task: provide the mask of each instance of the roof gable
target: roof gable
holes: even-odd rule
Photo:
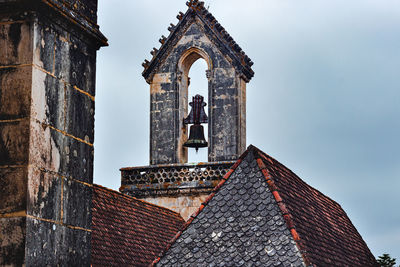
[[[254,72],[251,67],[254,64],[241,48],[218,22],[215,18],[204,6],[204,2],[195,0],[191,0],[186,3],[188,10],[184,15],[181,11],[177,17],[179,21],[177,25],[171,23],[169,28],[170,34],[168,37],[162,36],[160,40],[161,46],[159,49],[154,48],[151,52],[153,57],[150,61],[146,60],[143,64],[144,70],[142,74],[149,84],[151,79],[155,73],[168,56],[175,45],[184,35],[189,26],[197,21],[201,23],[207,37],[217,46],[221,53],[228,57],[231,63],[238,73],[242,73],[242,77],[247,83],[254,76]]]
[[[293,226],[298,236],[298,244],[305,259],[314,266],[378,266],[376,262],[375,258],[345,212],[338,203],[323,194],[319,191],[307,184],[291,171],[276,160],[254,147],[253,148],[258,164],[263,171],[264,176],[271,181],[269,185],[276,195],[285,218],[289,227]]]
[[[376,260],[342,208],[335,202],[307,184],[287,168],[271,157],[251,145],[228,173],[210,196],[172,241],[164,255],[153,262],[163,266],[170,266],[180,262],[180,258],[190,254],[185,260],[195,264],[205,261],[205,263],[232,264],[238,265],[246,263],[274,265],[297,266],[377,266]],[[248,246],[256,245],[251,250],[247,250]],[[233,253],[224,254],[228,250]],[[223,243],[217,244],[222,239]]]
[[[282,216],[278,205],[263,175],[254,158],[253,153],[248,153],[229,177],[215,194],[206,204],[202,210],[193,220],[176,240],[159,262],[158,266],[180,266],[184,264],[192,266],[207,266],[213,263],[218,266],[240,266],[244,265],[259,266],[273,265],[294,266],[303,266],[303,260],[294,240]]]
[[[184,221],[179,214],[169,210],[97,185],[93,185],[92,230],[92,262],[93,266],[126,266],[134,264],[136,266],[148,266],[167,244],[170,239],[174,237],[183,224]]]

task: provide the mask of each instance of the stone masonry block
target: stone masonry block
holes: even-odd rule
[[[95,95],[96,55],[95,51],[92,51],[88,45],[75,37],[64,32],[59,31],[56,36],[55,41],[55,76],[72,85],[77,87],[93,96]],[[71,60],[65,60],[65,58],[69,58]]]
[[[63,176],[69,177],[86,182],[92,183],[93,179],[93,147],[87,144],[75,139],[60,132],[45,126],[37,122],[31,122],[31,146],[35,147],[35,149],[30,151],[30,162],[35,166],[58,173]]]
[[[63,191],[63,223],[70,225],[81,227],[87,229],[91,229],[91,214],[92,192],[92,187],[86,185],[72,180],[68,180],[64,182]]]
[[[22,211],[26,210],[27,184],[27,167],[20,167],[18,168],[0,168],[0,214]]]
[[[0,45],[1,49],[0,56],[0,66],[14,65],[23,64],[27,64],[31,63],[32,59],[32,52],[31,33],[30,29],[31,29],[29,22],[15,22],[17,23],[3,24],[0,25]]]
[[[6,120],[24,117],[28,117],[30,112],[31,87],[32,71],[32,66],[25,66],[27,67],[22,67],[14,68],[16,67],[4,68],[0,69],[0,120]]]
[[[64,82],[46,73],[39,69],[35,68],[33,70],[32,106],[31,111],[32,118],[41,122],[52,126],[60,130],[65,130],[66,112],[66,102],[67,84]]]
[[[69,34],[65,32],[58,32],[55,39],[55,56],[54,54],[55,60],[55,76],[60,79],[69,83],[70,79],[70,75],[71,61],[69,60],[64,60],[69,58],[69,54],[71,43],[69,39]]]
[[[23,266],[24,262],[25,245],[26,225],[26,217],[17,217],[15,218],[0,218],[0,266]]]
[[[82,41],[78,39],[71,35],[70,39],[72,43],[69,52],[69,56],[71,60],[70,69],[70,84],[76,86],[92,95],[96,94],[95,93],[94,89],[95,79],[95,64],[96,58],[93,52],[89,53],[88,47]]]
[[[88,142],[93,143],[94,141],[94,101],[88,96],[78,91],[70,86],[67,86],[66,95],[66,126],[65,131],[72,135]]]
[[[33,63],[39,66],[47,71],[51,73],[54,71],[54,60],[55,38],[56,34],[52,28],[48,26],[39,23],[35,23],[34,31],[33,48]]]
[[[45,94],[46,92],[45,99],[46,103],[45,104],[46,114],[44,122],[58,129],[63,130],[65,129],[66,111],[65,113],[66,104],[65,98],[67,85],[63,82],[49,75],[46,75],[45,84]]]
[[[62,153],[60,149],[57,145],[57,141],[56,138],[64,138],[62,134],[60,133],[54,136],[51,133],[55,131],[47,126],[35,120],[32,120],[30,126],[30,147],[34,147],[36,149],[30,149],[29,152],[30,164],[36,167],[55,172],[59,172],[61,164]]]
[[[41,122],[46,122],[47,120],[48,109],[47,104],[47,91],[51,88],[47,89],[46,82],[48,74],[39,69],[34,67],[32,71],[32,75],[31,104],[31,117]]]
[[[77,180],[89,183],[93,183],[93,173],[94,151],[93,147],[72,138],[63,136],[62,137],[60,133],[52,131],[53,136],[57,136],[55,139],[58,146],[62,154],[60,166],[59,173],[67,177],[71,177]]]
[[[29,120],[23,120],[22,121],[8,122],[0,122],[0,166],[9,165],[23,165],[28,163],[28,157],[29,135]]]
[[[61,217],[61,195],[62,191],[61,186],[61,178],[53,174],[38,170],[38,169],[30,167],[29,169],[28,192],[28,199],[27,197],[28,204],[28,214],[36,217],[58,221]]]
[[[70,228],[60,225],[48,222],[36,220],[28,217],[27,222],[26,249],[26,266],[90,266],[90,247],[91,237],[90,232]]]

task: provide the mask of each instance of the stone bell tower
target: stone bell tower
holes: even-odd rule
[[[246,122],[245,118],[246,112],[246,83],[250,81],[254,73],[251,68],[252,62],[245,54],[233,39],[209,12],[204,7],[204,3],[199,1],[191,1],[187,3],[189,8],[185,14],[181,13],[177,16],[179,21],[176,26],[172,24],[169,28],[170,36],[160,38],[161,47],[152,51],[153,58],[143,64],[144,68],[143,76],[150,85],[151,102],[150,135],[150,164],[183,163],[187,162],[187,149],[182,146],[187,138],[187,130],[182,121],[188,112],[188,76],[190,68],[195,61],[202,57],[208,64],[208,97],[209,131],[208,135],[209,145],[208,162],[235,160],[246,148]]]
[[[143,63],[143,76],[150,85],[151,104],[150,111],[150,168],[122,168],[122,191],[137,197],[151,196],[157,204],[166,206],[178,210],[183,209],[167,204],[159,199],[161,194],[169,199],[185,194],[190,195],[207,195],[233,161],[237,159],[246,149],[246,85],[255,74],[250,67],[254,64],[233,39],[204,6],[203,2],[195,0],[187,1],[188,10],[184,13],[180,12],[177,17],[179,21],[176,25],[170,24],[168,37],[162,36],[160,40],[161,48],[151,50],[152,59]],[[202,163],[189,172],[187,164],[188,147],[183,146],[188,139],[188,128],[184,121],[188,114],[188,103],[189,71],[193,63],[201,58],[207,62],[208,96],[207,110],[208,116],[208,163]],[[149,201],[153,201],[149,197],[145,197]]]

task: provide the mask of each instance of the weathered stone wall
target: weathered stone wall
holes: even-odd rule
[[[151,124],[150,135],[150,164],[183,163],[187,161],[187,149],[182,146],[187,139],[187,126],[183,125],[183,119],[188,113],[187,103],[188,81],[188,75],[191,65],[200,57],[205,59],[208,64],[209,90],[208,102],[209,126],[208,140],[209,144],[208,158],[209,162],[235,160],[245,149],[245,113],[246,115],[245,104],[246,83],[237,72],[231,63],[232,60],[224,50],[226,48],[218,46],[213,40],[211,31],[206,28],[199,18],[194,16],[181,27],[180,35],[174,37],[173,46],[169,42],[168,54],[164,59],[160,58],[161,63],[150,82],[151,104],[150,120]]]
[[[31,98],[30,98],[32,74],[31,62],[32,58],[31,26],[29,22],[21,21],[17,18],[15,22],[2,19],[0,23],[0,246],[0,265],[20,265],[24,263],[24,259],[26,224],[26,218],[27,178],[29,158],[29,123]]]
[[[121,184],[120,191],[125,194],[171,209],[181,214],[186,221],[191,214],[197,210],[205,199],[225,175],[234,162],[225,162],[201,163],[196,165],[188,164],[172,164],[152,166],[125,168],[121,168]]]
[[[142,199],[146,201],[155,204],[159,206],[165,207],[178,213],[181,215],[183,219],[187,221],[193,213],[197,211],[201,205],[208,197],[209,193],[204,194],[198,194],[177,196],[173,197],[174,196],[156,197],[146,197]]]
[[[18,9],[7,9],[7,0],[0,14],[0,202],[0,265],[20,266],[24,263],[28,266],[90,266],[91,201],[93,174],[94,108],[96,51],[99,46],[92,36],[86,38],[82,28],[75,26],[68,27],[70,22],[61,17],[56,21],[57,13],[47,14],[42,10],[51,10],[49,6],[40,6],[38,0],[34,10],[22,0]]]

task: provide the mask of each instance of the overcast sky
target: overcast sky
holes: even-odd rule
[[[208,0],[206,6],[254,62],[255,76],[247,86],[247,144],[253,144],[285,165],[308,183],[336,201],[343,207],[376,257],[387,252],[400,261],[400,25],[400,2],[396,0]],[[143,59],[151,59],[150,50],[161,45],[157,42],[161,35],[168,36],[169,23],[177,23],[176,14],[186,11],[185,0],[133,0],[99,0],[99,26],[109,40],[110,46],[99,50],[97,64],[96,121],[95,128],[95,182],[118,191],[120,184],[119,168],[149,164],[149,86],[141,76]],[[202,88],[205,66],[198,60],[190,73],[198,88]],[[198,160],[191,154],[191,161]]]

